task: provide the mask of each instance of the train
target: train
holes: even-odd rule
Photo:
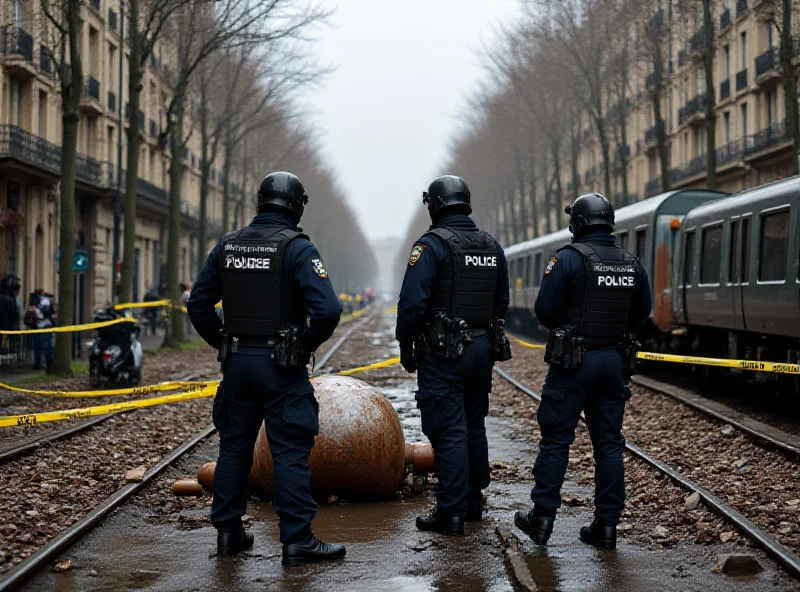
[[[800,175],[733,194],[705,189],[684,189],[666,192],[615,211],[616,244],[637,257],[647,271],[653,298],[653,311],[638,335],[644,349],[655,352],[796,364],[800,361],[800,237],[798,211],[800,196]],[[505,248],[511,282],[508,327],[525,334],[543,334],[533,310],[546,263],[559,248],[569,243],[572,235],[565,229]],[[748,374],[757,381],[789,380],[796,392],[799,380],[758,372]]]

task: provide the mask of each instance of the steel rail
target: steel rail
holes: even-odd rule
[[[0,592],[17,589],[55,558],[93,528],[111,512],[120,506],[186,453],[217,430],[212,424],[207,426],[165,457],[145,474],[141,481],[124,486],[107,498],[89,514],[57,535],[43,547],[24,560],[0,579]]]
[[[127,412],[120,412],[97,417],[85,422],[60,430],[56,430],[19,445],[0,451],[0,465],[10,461],[18,457],[31,452],[43,445],[65,439],[98,425],[111,418]],[[199,377],[206,373],[192,373],[179,381],[189,381]]]
[[[640,386],[668,396],[692,408],[728,424],[762,442],[781,451],[800,457],[800,438],[764,423],[753,419],[718,402],[710,400],[674,385],[666,383],[644,376],[635,376],[630,380]]]
[[[358,323],[351,326],[345,332],[323,355],[317,363],[318,369],[312,376],[318,376],[323,374],[322,370],[338,350],[348,339],[352,334],[352,333],[361,328],[369,322],[376,318],[378,314],[382,314],[382,310],[379,309]]]
[[[800,578],[800,558],[793,551],[776,540],[772,536],[704,487],[693,482],[664,463],[656,459],[640,448],[626,440],[625,447],[631,454],[648,464],[688,491],[698,493],[703,501],[714,513],[732,523],[736,528],[754,541],[757,545],[786,569],[796,578]],[[541,403],[541,396],[504,371],[499,368],[495,367],[493,371],[523,393]],[[585,419],[581,414],[581,422],[585,424]]]

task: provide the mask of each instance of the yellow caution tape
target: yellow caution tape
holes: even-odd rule
[[[545,346],[543,345],[529,343],[516,338],[513,338],[514,341],[520,345],[521,345],[526,348],[531,349],[545,349]]]
[[[162,307],[171,307],[171,301],[167,299],[162,300],[147,302],[139,302],[123,303],[115,305],[114,308],[116,310],[133,309],[143,308]]]
[[[5,390],[22,393],[46,396],[73,398],[84,398],[131,395],[138,396],[181,389],[192,391],[210,385],[219,383],[219,379],[215,381],[172,381],[149,385],[117,389],[82,391],[58,391],[27,389],[18,387],[0,382],[0,390]]]
[[[216,392],[216,385],[210,385],[199,390],[139,400],[75,409],[28,414],[8,416],[0,416],[0,428],[6,427],[31,426],[41,423],[66,420],[71,420],[156,406],[171,403],[202,398],[214,397]]]
[[[384,368],[400,363],[400,357],[395,357],[376,363],[347,370],[335,373],[336,375],[343,376],[349,376],[354,374],[376,369]]]
[[[657,361],[732,368],[745,370],[789,374],[800,374],[800,364],[780,363],[760,361],[725,359],[689,356],[666,354],[647,352],[638,352],[637,358],[652,361]]]
[[[758,361],[714,358],[656,353],[650,352],[638,352],[637,358],[649,361],[655,361],[731,368],[754,371],[790,374],[800,374],[800,364],[781,363]],[[545,346],[526,342],[519,339],[513,338],[516,343],[530,349],[545,349]]]
[[[30,334],[53,333],[62,333],[92,330],[126,322],[136,323],[138,321],[134,318],[123,317],[107,321],[78,325],[54,327],[39,329],[18,330],[14,331],[1,330],[0,335],[13,335]]]

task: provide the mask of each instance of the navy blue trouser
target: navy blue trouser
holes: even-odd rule
[[[464,514],[467,491],[480,491],[490,484],[490,475],[485,420],[488,413],[488,397],[491,387],[493,360],[487,337],[478,337],[465,347],[463,355],[455,360],[447,360],[429,354],[420,359],[418,371],[418,390],[415,397],[421,413],[422,430],[433,445],[438,482],[436,493],[437,511],[443,514]]]
[[[593,447],[595,466],[595,517],[613,524],[618,524],[625,500],[624,470],[622,456],[625,441],[621,433],[625,402],[631,396],[623,376],[622,357],[616,350],[588,351],[580,368],[568,370],[552,365],[546,378],[537,415],[542,437],[533,470],[535,484],[530,497],[536,505],[554,510],[561,506],[560,493],[568,463],[569,448],[574,438],[581,411],[585,414]]]
[[[46,369],[50,370],[52,366],[53,344],[53,334],[50,333],[33,334],[34,360],[34,366],[38,368],[42,367],[42,357],[44,357],[44,365]]]
[[[310,494],[310,471],[308,459],[318,432],[318,407],[306,369],[288,370],[279,367],[271,356],[272,348],[240,347],[238,353],[232,353],[225,363],[224,377],[214,402],[213,418],[220,435],[219,457],[214,476],[211,522],[218,529],[238,528],[247,507],[249,478],[255,442],[263,420],[274,464],[274,509],[279,518],[280,540],[285,544],[301,542],[312,533],[311,524],[318,506]]]

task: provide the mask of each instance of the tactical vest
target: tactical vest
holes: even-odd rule
[[[227,334],[233,336],[247,336],[274,337],[283,326],[290,325],[304,326],[306,314],[302,298],[296,294],[292,277],[283,277],[283,257],[287,246],[293,239],[306,236],[291,228],[272,226],[251,226],[226,236],[221,244],[219,266],[221,276],[225,327]]]
[[[568,298],[567,323],[578,327],[578,335],[582,336],[588,348],[604,348],[616,346],[620,341],[627,328],[629,313],[634,294],[638,268],[638,260],[632,255],[615,246],[592,245],[585,243],[573,243],[562,248],[574,250],[581,254],[586,272],[576,282],[575,288]]]
[[[500,256],[496,244],[489,234],[481,231],[461,231],[445,228],[437,228],[429,231],[426,235],[436,235],[444,241],[450,253],[451,265],[445,265],[438,273],[432,288],[430,303],[427,312],[430,318],[436,312],[445,312],[448,317],[465,320],[470,327],[485,327],[493,315],[494,298],[499,270]]]

